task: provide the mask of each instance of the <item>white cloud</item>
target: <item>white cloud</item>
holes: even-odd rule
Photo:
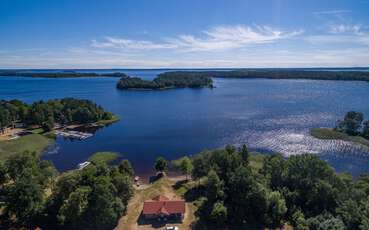
[[[331,24],[327,27],[326,32],[319,34],[310,35],[304,39],[313,44],[336,44],[357,45],[361,45],[365,46],[369,45],[369,34],[363,26],[358,24],[353,25],[349,24]]]
[[[325,11],[319,11],[313,12],[313,14],[318,15],[340,15],[350,13],[353,11],[349,10],[327,10]]]
[[[150,41],[138,40],[125,39],[121,38],[110,37],[106,37],[104,41],[100,42],[96,40],[92,40],[92,42],[91,46],[95,47],[96,48],[113,48],[130,49],[145,50],[156,49],[160,49],[175,48],[172,44],[166,43],[155,43]]]
[[[329,32],[334,34],[347,33],[353,33],[358,35],[363,34],[362,30],[362,26],[358,24],[354,25],[344,24],[334,24],[329,26]]]
[[[224,26],[216,27],[210,30],[202,32],[207,36],[203,37],[197,37],[190,35],[183,35],[176,39],[172,42],[188,51],[205,51],[224,50],[228,49],[246,47],[244,46],[259,44],[272,43],[283,39],[287,39],[301,34],[302,33],[301,29],[300,31],[285,32],[280,30],[265,26],[255,26],[257,27],[242,26],[238,26]]]
[[[289,32],[284,31],[265,26],[257,26],[253,27],[237,25],[239,26],[223,26],[215,27],[209,30],[202,32],[202,36],[197,37],[193,35],[180,35],[173,38],[168,38],[161,42],[155,42],[144,40],[135,40],[123,38],[107,37],[102,41],[92,40],[91,46],[95,48],[125,49],[138,50],[170,49],[183,52],[206,51],[214,51],[225,50],[244,47],[250,45],[272,43],[282,39],[286,39],[302,34],[301,30]]]

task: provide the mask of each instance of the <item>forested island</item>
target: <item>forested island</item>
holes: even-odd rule
[[[179,76],[175,75],[171,75],[159,74],[156,78],[151,81],[142,79],[137,77],[130,77],[126,76],[121,78],[117,85],[117,89],[140,89],[155,90],[160,89],[181,88],[202,88],[206,87],[211,88],[213,87],[213,82],[210,76],[203,76],[181,75]]]
[[[172,71],[159,74],[159,77],[174,78],[176,77],[181,78],[189,77],[194,78],[201,78],[206,77],[213,78],[241,78],[250,79],[254,78],[275,79],[299,79],[322,80],[336,80],[359,81],[369,81],[369,72],[359,71],[342,71],[313,70],[283,69],[242,69],[238,70],[234,70],[226,71],[222,70],[216,71]]]
[[[0,77],[3,76],[27,77],[38,78],[69,78],[90,77],[115,77],[120,78],[128,75],[118,72],[110,73],[106,73],[84,72],[68,71],[52,72],[36,72],[12,70],[0,70]]]

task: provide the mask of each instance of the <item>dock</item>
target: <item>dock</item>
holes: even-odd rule
[[[83,140],[89,138],[93,136],[93,134],[89,133],[80,132],[76,131],[68,131],[62,130],[64,131],[59,130],[56,130],[55,133],[56,135],[61,136],[68,138]]]

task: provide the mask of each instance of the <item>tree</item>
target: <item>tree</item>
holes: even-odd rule
[[[363,124],[363,127],[362,136],[365,138],[369,139],[369,119],[367,122],[366,120]]]
[[[208,201],[213,202],[219,199],[223,198],[224,194],[223,187],[224,184],[223,183],[218,176],[214,170],[211,170],[208,174],[207,179],[205,185],[205,191]]]
[[[115,196],[115,188],[108,177],[100,176],[96,178],[95,182],[92,186],[92,191],[90,197],[90,201],[89,208],[86,212],[86,218],[85,220],[86,226],[82,227],[85,229],[91,229],[104,230],[113,229],[115,226],[117,221],[123,213],[125,209],[121,199]]]
[[[267,211],[268,205],[266,189],[262,184],[258,183],[250,168],[246,166],[241,166],[236,168],[228,183],[227,194],[226,206],[228,207],[228,211],[229,215],[234,223],[241,224],[247,223],[250,224],[265,223],[265,215]]]
[[[117,174],[113,176],[112,181],[116,188],[118,197],[120,198],[125,206],[128,204],[129,199],[133,196],[134,192],[133,186],[132,183],[132,177],[126,174]]]
[[[292,218],[292,223],[295,230],[309,230],[309,228],[307,224],[307,222],[303,213],[299,210],[297,210],[297,211],[293,213]]]
[[[155,170],[158,172],[163,172],[167,170],[168,164],[169,163],[165,160],[166,159],[162,157],[158,157],[155,162]]]
[[[43,190],[41,186],[36,181],[32,179],[31,175],[25,175],[18,179],[12,184],[5,188],[6,194],[5,198],[5,202],[6,212],[9,217],[15,215],[18,223],[25,225],[32,228],[34,223],[33,224],[33,220],[40,214],[43,209],[44,205],[43,194]]]
[[[363,120],[363,115],[361,112],[349,111],[345,116],[343,121],[338,121],[337,124],[337,129],[342,131],[350,135],[356,135],[361,126],[361,124]]]
[[[249,154],[247,146],[244,144],[241,149],[240,153],[243,160],[247,165],[249,161]]]
[[[53,130],[54,126],[54,122],[55,122],[53,117],[51,116],[50,115],[44,123],[43,121],[42,127],[45,132],[49,132],[49,131]]]
[[[134,175],[134,170],[132,166],[128,160],[122,160],[119,165],[119,170],[122,174],[126,174],[130,176],[131,177],[135,176]]]
[[[309,218],[307,221],[307,224],[310,230],[343,230],[347,229],[346,227],[340,218],[334,217],[332,214],[325,212],[313,218]]]
[[[222,228],[225,224],[227,220],[227,209],[223,204],[222,202],[216,202],[214,204],[210,214],[210,218],[213,223],[215,223],[218,229],[222,229]]]
[[[285,201],[282,195],[277,191],[273,191],[268,194],[268,204],[267,219],[269,223],[269,224],[272,228],[279,227],[287,211],[287,209]]]
[[[0,191],[2,187],[5,183],[6,183],[8,179],[7,172],[5,165],[4,166],[3,162],[0,162]]]
[[[61,225],[68,228],[69,229],[78,229],[78,226],[82,223],[84,216],[85,213],[88,208],[89,202],[88,198],[92,190],[89,186],[83,186],[76,189],[76,190],[69,194],[69,197],[65,200],[64,201],[59,211],[58,218],[59,221]]]
[[[236,147],[232,145],[227,145],[225,148],[226,151],[230,154],[237,152],[236,151]]]
[[[191,175],[193,179],[199,179],[207,175],[209,172],[211,168],[210,163],[208,158],[210,153],[208,152],[203,152],[203,153],[196,155],[193,159],[192,163],[194,167]]]
[[[186,156],[181,159],[180,166],[182,173],[186,175],[186,180],[188,180],[188,175],[190,175],[193,169],[192,161],[189,159],[190,158]]]

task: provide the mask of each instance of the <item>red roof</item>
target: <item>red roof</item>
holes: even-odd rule
[[[158,215],[163,214],[161,215],[180,214],[184,214],[185,212],[185,201],[181,200],[168,200],[170,199],[164,196],[158,196],[154,198],[153,199],[153,200],[144,201],[143,214],[154,214]]]

